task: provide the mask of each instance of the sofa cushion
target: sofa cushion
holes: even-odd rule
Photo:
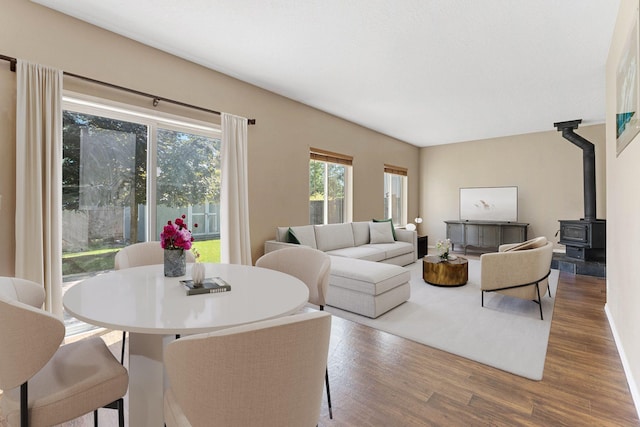
[[[314,225],[315,235],[315,239],[318,249],[322,251],[327,251],[354,246],[354,240],[352,227],[350,223],[342,223],[338,224]]]
[[[391,229],[387,223],[381,222],[369,222],[370,234],[370,244],[387,243],[392,243],[395,241]]]
[[[354,222],[351,224],[352,226],[354,238],[354,245],[359,246],[364,245],[369,243],[370,234],[369,227],[369,221],[360,221],[358,222]]]
[[[291,230],[301,245],[308,246],[317,249],[317,246],[315,236],[314,229],[312,225],[306,225],[304,226],[282,227],[278,227],[276,233],[277,241],[282,242],[289,242],[288,238],[289,230]]]
[[[330,255],[359,259],[378,262],[385,260],[386,252],[381,248],[375,247],[378,245],[362,245],[358,246],[343,248],[325,252]]]
[[[547,242],[546,237],[541,236],[521,243],[511,247],[505,250],[505,252],[524,250],[533,249],[545,246]]]
[[[395,241],[396,239],[395,228],[393,224],[393,222],[391,218],[387,219],[381,220],[374,219],[371,221],[378,223],[378,222],[383,223],[388,223],[392,232],[393,238]]]
[[[388,259],[410,253],[414,250],[413,245],[406,242],[399,241],[391,243],[372,244],[366,245],[363,247],[371,246],[385,253],[384,259]]]

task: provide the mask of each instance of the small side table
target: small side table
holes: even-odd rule
[[[418,236],[417,240],[418,250],[418,259],[422,258],[427,255],[428,251],[428,236],[424,235],[426,236]]]
[[[468,260],[462,257],[458,257],[454,260],[445,261],[436,256],[428,256],[423,259],[423,277],[424,281],[432,285],[439,286],[445,286],[452,287],[465,285],[468,280]]]

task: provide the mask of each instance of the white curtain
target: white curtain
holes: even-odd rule
[[[43,284],[46,292],[45,309],[55,315],[62,317],[62,226],[61,222],[62,202],[62,81],[63,75],[62,71],[18,60],[17,66],[16,141],[16,165],[15,276]]]
[[[221,211],[221,263],[252,265],[249,226],[248,187],[247,144],[248,122],[246,118],[231,115],[226,113],[222,113],[222,148],[221,152],[222,168]]]

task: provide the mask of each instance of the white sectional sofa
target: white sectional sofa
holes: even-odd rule
[[[320,225],[311,225],[288,227],[277,227],[276,234],[276,239],[265,242],[265,252],[294,245],[294,238],[301,244],[323,251],[330,255],[394,264],[402,266],[410,264],[417,260],[417,232],[403,229],[395,229],[395,239],[392,234],[385,232],[384,229],[392,230],[390,223],[386,222],[361,221],[361,222]]]
[[[276,231],[276,239],[265,242],[265,253],[285,247],[303,245],[323,251],[331,256],[332,262],[327,299],[327,305],[375,318],[409,299],[410,295],[410,271],[402,267],[417,261],[417,232],[403,229],[394,229],[389,222],[361,222],[321,225],[310,225],[291,227],[278,227]]]

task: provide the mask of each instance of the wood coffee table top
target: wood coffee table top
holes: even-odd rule
[[[432,285],[441,286],[461,286],[466,284],[468,280],[468,260],[462,257],[458,257],[453,260],[443,260],[436,256],[428,256],[423,259],[423,277],[424,281]]]

